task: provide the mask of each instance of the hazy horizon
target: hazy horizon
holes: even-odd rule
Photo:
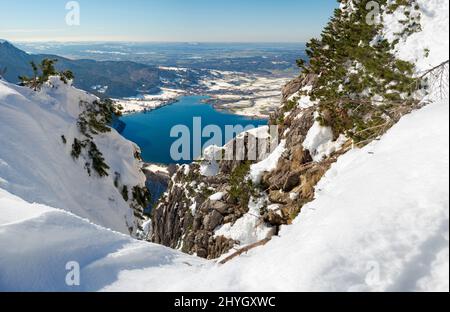
[[[102,40],[90,40],[70,41],[48,40],[13,40],[6,38],[0,37],[0,40],[4,40],[13,43],[62,43],[67,44],[98,43],[100,44],[111,43],[136,44],[134,43],[143,44],[185,44],[189,45],[204,44],[247,44],[251,45],[252,44],[256,45],[261,44],[284,44],[291,45],[306,44],[309,40],[301,41],[238,41],[141,41],[119,40],[110,40],[106,41]]]
[[[12,42],[134,42],[179,43],[183,42],[206,43],[294,43],[305,42],[319,34],[338,4],[336,0],[311,1],[307,0],[251,0],[245,1],[235,0],[221,1],[193,0],[189,1],[179,0],[166,1],[160,0],[131,0],[126,2],[115,0],[108,1],[90,0],[69,1],[65,0],[46,0],[25,2],[10,0],[0,0],[0,11],[8,13],[0,19],[0,37]]]

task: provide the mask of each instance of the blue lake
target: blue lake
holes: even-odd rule
[[[266,119],[253,119],[224,112],[220,112],[216,110],[209,104],[201,103],[205,97],[199,96],[187,96],[179,99],[178,102],[149,112],[126,115],[119,119],[127,125],[121,133],[124,137],[136,143],[142,149],[142,156],[145,162],[159,163],[163,164],[182,163],[188,163],[192,161],[176,161],[172,159],[170,152],[171,146],[179,137],[171,137],[171,131],[174,126],[183,125],[189,128],[191,132],[191,160],[196,158],[201,155],[195,155],[192,146],[193,121],[195,117],[201,117],[202,129],[209,125],[215,125],[220,127],[223,133],[225,133],[225,126],[229,125],[233,126],[238,125],[245,127],[251,125],[256,127],[268,124]],[[205,143],[211,138],[202,138],[202,146],[206,147]],[[222,138],[222,144],[225,144],[225,134]]]

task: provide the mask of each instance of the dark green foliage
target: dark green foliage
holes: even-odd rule
[[[421,19],[420,8],[416,0],[397,0],[386,8],[388,13],[392,13],[396,11],[399,7],[403,7],[407,8],[404,11],[405,19],[398,21],[404,26],[402,32],[396,34],[399,36],[408,36],[414,33],[422,30],[420,22]]]
[[[306,61],[302,59],[298,59],[297,61],[296,59],[296,63],[299,68],[305,68],[307,65]]]
[[[85,148],[89,147],[88,151],[88,155],[91,162],[85,162],[85,168],[88,172],[89,175],[91,175],[91,168],[97,172],[100,177],[108,176],[107,170],[111,168],[106,164],[102,154],[98,149],[94,142],[89,140],[80,141],[79,139],[75,138],[72,146],[72,150],[71,154],[74,159],[78,159]]]
[[[85,168],[89,176],[91,176],[92,172],[91,168],[91,164],[88,162],[85,163]]]
[[[187,182],[191,182],[195,181],[195,182],[199,181],[201,175],[199,171],[197,170],[189,170],[188,174],[186,175],[184,175],[183,181]]]
[[[19,76],[19,80],[21,81],[21,85],[24,86],[25,86],[32,88],[36,92],[41,85],[40,78],[38,72],[38,68],[34,61],[33,60],[30,64],[32,68],[33,73],[33,77],[21,76]]]
[[[77,124],[80,131],[87,139],[81,144],[79,140],[75,139],[75,142],[73,146],[72,155],[74,158],[78,158],[83,148],[89,147],[87,155],[92,163],[92,168],[98,173],[100,177],[108,176],[107,170],[111,168],[107,165],[103,156],[93,141],[93,136],[98,134],[110,132],[111,128],[110,126],[113,121],[114,117],[118,115],[119,113],[115,104],[112,100],[108,99],[104,100],[96,100],[91,103],[82,101],[80,105],[83,109],[83,113],[80,114]],[[91,166],[86,166],[90,168]]]
[[[231,174],[229,183],[230,187],[229,194],[232,200],[239,204],[243,207],[247,207],[251,196],[256,196],[256,191],[254,186],[251,180],[247,179],[247,176],[250,170],[251,162],[247,161],[239,165]]]
[[[115,173],[114,181],[114,185],[117,189],[119,187],[120,177],[121,177],[120,173],[116,172]]]
[[[30,62],[31,68],[32,66],[33,75],[32,77],[22,76],[19,77],[22,86],[26,86],[31,88],[35,91],[40,90],[44,83],[48,82],[49,78],[52,76],[59,76],[62,81],[67,84],[69,80],[73,80],[74,76],[72,72],[68,70],[61,72],[56,71],[55,67],[56,59],[43,59],[38,66],[34,61]]]
[[[297,104],[298,98],[294,98],[294,99],[287,101],[287,103],[283,106],[283,110],[285,113],[290,111],[295,108],[295,107]]]
[[[102,133],[106,133],[111,131],[110,126],[115,116],[119,116],[120,112],[113,101],[109,99],[105,99],[103,100],[97,100],[91,103],[87,102],[81,102],[80,104],[84,109],[83,113],[79,116],[78,125],[81,132],[88,137]]]
[[[134,201],[142,207],[146,207],[150,204],[151,200],[151,196],[150,193],[146,187],[143,187],[135,186],[132,191],[133,199]]]
[[[389,113],[395,103],[406,103],[418,85],[413,77],[414,65],[397,59],[391,52],[394,46],[386,40],[373,41],[382,30],[382,25],[371,25],[366,22],[368,0],[352,1],[356,9],[350,13],[346,10],[336,10],[333,17],[322,33],[320,40],[314,39],[307,44],[307,53],[310,59],[309,65],[304,61],[298,62],[304,74],[312,73],[318,76],[315,86],[311,92],[311,100],[319,100],[319,121],[324,125],[332,127],[336,136],[342,133],[346,134],[357,142],[364,141],[377,135],[389,117]],[[398,6],[408,4],[412,1],[397,1]],[[383,0],[378,3],[384,6],[387,1]],[[345,6],[347,1],[340,0]]]
[[[134,158],[137,160],[141,161],[143,160],[141,154],[139,150],[136,150],[134,153]]]
[[[96,135],[100,133],[106,133],[111,131],[111,128],[106,124],[105,124],[98,120],[98,116],[95,115],[95,113],[87,113],[79,117],[78,124],[80,131],[84,134],[89,137],[93,137],[90,135]]]
[[[59,74],[61,81],[63,81],[63,83],[67,84],[70,80],[74,80],[75,77],[74,76],[73,72],[69,70],[66,70],[60,73]]]
[[[206,186],[200,189],[200,195],[204,198],[208,198],[216,192],[212,189]]]
[[[97,172],[100,177],[108,176],[108,172],[107,170],[111,168],[106,164],[102,154],[98,149],[95,143],[91,141],[89,145],[89,150],[88,154],[90,158],[92,161],[92,168]]]
[[[73,143],[72,146],[72,150],[71,154],[74,159],[78,159],[81,154],[82,150],[85,146],[85,144],[86,143],[82,142],[76,138],[75,138]]]
[[[124,185],[122,189],[122,193],[121,191],[123,199],[127,202],[129,199],[128,189],[127,185]]]
[[[285,121],[284,114],[282,114],[278,115],[278,116],[275,122],[276,122],[277,125],[283,125]]]
[[[45,82],[49,80],[49,77],[57,74],[56,70],[54,66],[54,64],[58,61],[55,59],[43,59],[41,63],[40,68],[42,72],[41,79],[42,82]]]
[[[294,99],[290,100],[289,100],[282,106],[280,112],[279,110],[279,114],[276,115],[276,119],[274,121],[276,125],[283,125],[285,121],[285,113],[292,111],[297,105],[299,98],[300,97],[295,97]]]

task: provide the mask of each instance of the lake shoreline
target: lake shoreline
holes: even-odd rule
[[[232,104],[226,103],[210,95],[201,93],[199,94],[185,94],[173,99],[167,101],[157,106],[151,107],[143,107],[140,109],[122,111],[123,116],[128,115],[143,113],[149,113],[167,106],[175,104],[179,102],[181,98],[188,96],[194,96],[207,97],[209,98],[201,101],[204,105],[209,105],[212,107],[218,112],[240,116],[249,118],[254,120],[263,119],[269,119],[271,114],[257,114],[255,113],[251,114],[247,113],[243,110],[242,111],[237,108],[233,108]],[[244,109],[257,106],[255,103],[253,105],[244,108]],[[231,107],[224,107],[225,104]]]
[[[241,126],[244,128],[250,126],[257,127],[267,125],[268,119],[238,115],[226,110],[218,110],[212,104],[204,102],[206,96],[191,96],[180,97],[176,102],[155,108],[151,110],[136,112],[125,114],[118,119],[126,126],[115,130],[122,130],[121,135],[127,139],[135,143],[141,148],[143,160],[147,163],[168,165],[176,163],[190,163],[199,156],[192,146],[189,149],[190,159],[174,160],[171,154],[171,148],[174,142],[180,139],[180,133],[176,132],[181,128],[189,131],[188,144],[192,144],[196,140],[200,140],[202,147],[212,139],[203,133],[205,127],[212,125],[220,128],[222,136],[219,140],[222,140],[221,145],[225,144],[227,139],[224,135],[226,126]],[[201,127],[201,138],[191,137],[196,126]],[[200,118],[200,125],[195,125],[196,118]],[[177,134],[172,136],[174,129]],[[214,144],[219,145],[220,141]]]
[[[200,81],[198,86],[192,86],[182,89],[161,88],[159,93],[155,94],[141,94],[135,97],[113,99],[123,107],[122,114],[131,114],[145,111],[149,112],[178,102],[181,97],[188,96],[202,96],[209,97],[203,101],[211,106],[218,111],[241,116],[257,119],[268,119],[273,112],[280,106],[281,100],[281,90],[286,83],[293,78],[287,76],[283,77],[259,75],[234,72],[217,72],[213,79]]]

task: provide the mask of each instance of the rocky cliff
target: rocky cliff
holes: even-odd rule
[[[153,231],[151,241],[206,258],[217,258],[233,249],[255,243],[277,234],[280,226],[290,224],[300,212],[303,205],[314,198],[314,187],[338,155],[343,153],[350,145],[345,143],[322,161],[313,162],[310,151],[301,146],[315,121],[315,107],[303,108],[297,107],[289,114],[280,112],[272,117],[271,124],[275,123],[281,114],[286,117],[278,130],[285,147],[276,163],[275,169],[271,171],[262,171],[254,182],[249,176],[256,171],[256,166],[270,156],[271,146],[266,143],[272,140],[267,127],[239,136],[221,149],[221,154],[232,153],[246,155],[240,160],[216,160],[209,154],[198,163],[181,166],[171,180],[169,188],[153,212]],[[283,97],[287,99],[304,87],[311,86],[314,81],[311,77],[297,81],[295,87],[285,87]],[[256,146],[263,146],[264,150],[257,150],[256,158],[249,158],[248,150]]]
[[[148,240],[209,259],[218,258],[226,254],[240,253],[253,246],[261,245],[278,233],[280,227],[291,224],[301,213],[303,206],[314,199],[317,184],[335,161],[351,149],[365,146],[382,135],[404,115],[421,106],[419,99],[427,92],[426,74],[420,74],[414,63],[397,57],[398,46],[410,36],[421,31],[420,18],[423,10],[418,1],[380,1],[379,24],[368,21],[367,1],[340,0],[341,5],[332,18],[319,39],[313,39],[308,45],[308,60],[298,60],[303,73],[284,87],[280,108],[271,116],[269,125],[277,126],[276,134],[267,128],[245,133],[223,147],[215,147],[207,150],[203,159],[189,166],[181,166],[172,178],[168,189],[155,209],[152,216],[153,230]],[[387,26],[382,21],[394,18],[399,26],[394,35],[386,35]],[[222,156],[226,154],[241,155],[256,150],[256,158],[243,157],[224,160]]]

